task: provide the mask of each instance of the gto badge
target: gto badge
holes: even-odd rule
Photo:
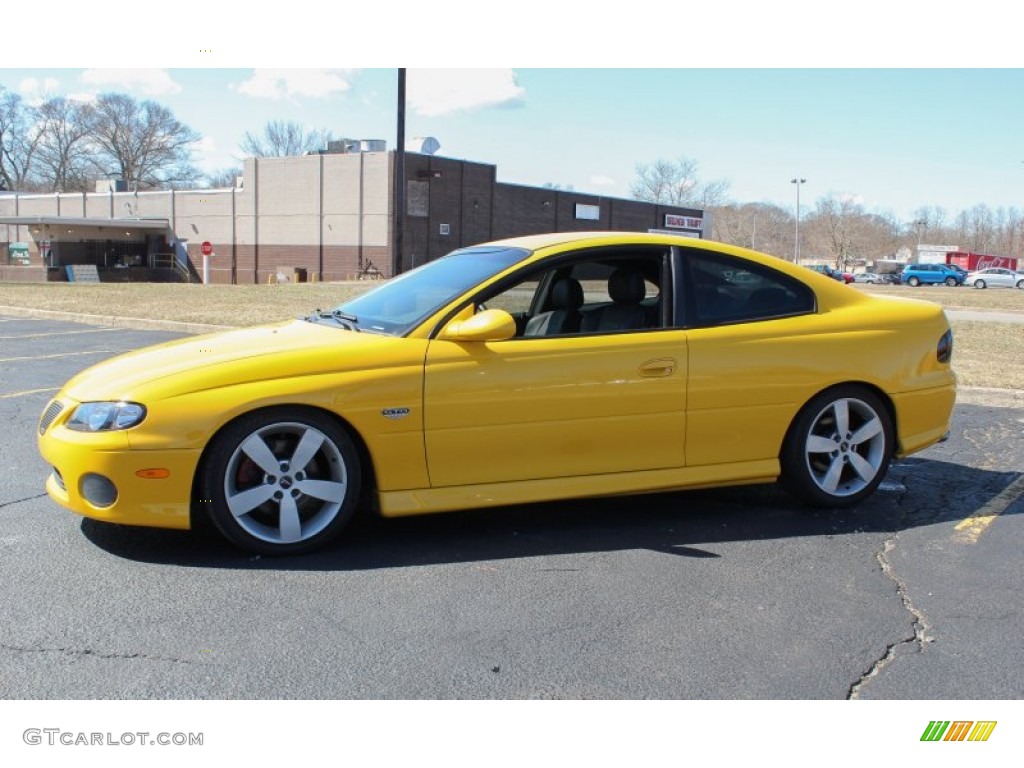
[[[410,409],[406,407],[402,407],[398,408],[387,408],[382,410],[382,415],[386,418],[394,420],[402,418],[410,414]]]

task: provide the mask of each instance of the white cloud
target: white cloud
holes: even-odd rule
[[[611,177],[604,175],[592,175],[589,180],[591,185],[598,186],[614,186],[616,182]]]
[[[137,90],[145,96],[155,96],[179,93],[182,89],[180,85],[174,81],[166,70],[160,69],[88,69],[83,72],[82,79],[86,84],[102,89],[114,87],[126,90]]]
[[[240,93],[257,98],[274,99],[289,98],[302,96],[320,98],[347,91],[351,88],[351,81],[357,70],[345,69],[255,69],[251,78],[231,87]]]
[[[471,110],[489,107],[501,107],[520,106],[525,102],[526,90],[517,84],[514,70],[508,69],[409,69],[407,76],[407,100],[412,110],[423,116],[437,116],[463,110]]]
[[[47,99],[54,95],[59,87],[59,82],[53,78],[48,78],[41,80],[34,77],[31,77],[21,80],[18,86],[18,90],[27,103],[33,106],[37,106]]]

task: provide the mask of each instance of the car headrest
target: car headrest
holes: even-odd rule
[[[608,294],[615,303],[632,304],[638,304],[643,300],[646,294],[646,288],[644,278],[640,272],[624,269],[616,269],[608,279]]]
[[[575,310],[580,308],[584,302],[584,294],[581,284],[576,280],[572,278],[564,278],[557,281],[552,288],[552,304],[557,309],[564,309]]]

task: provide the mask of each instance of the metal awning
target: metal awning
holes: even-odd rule
[[[170,228],[169,220],[161,218],[99,218],[55,216],[15,216],[11,217],[0,217],[0,225],[26,226],[87,227],[113,227],[131,229],[157,230],[162,231]]]

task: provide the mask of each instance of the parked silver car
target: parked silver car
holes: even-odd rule
[[[854,283],[860,283],[875,284],[883,282],[882,278],[877,274],[872,272],[854,273]]]
[[[964,281],[964,285],[972,285],[976,288],[983,289],[989,287],[1003,287],[1024,289],[1024,273],[1004,268],[989,268],[981,270],[969,272]]]

